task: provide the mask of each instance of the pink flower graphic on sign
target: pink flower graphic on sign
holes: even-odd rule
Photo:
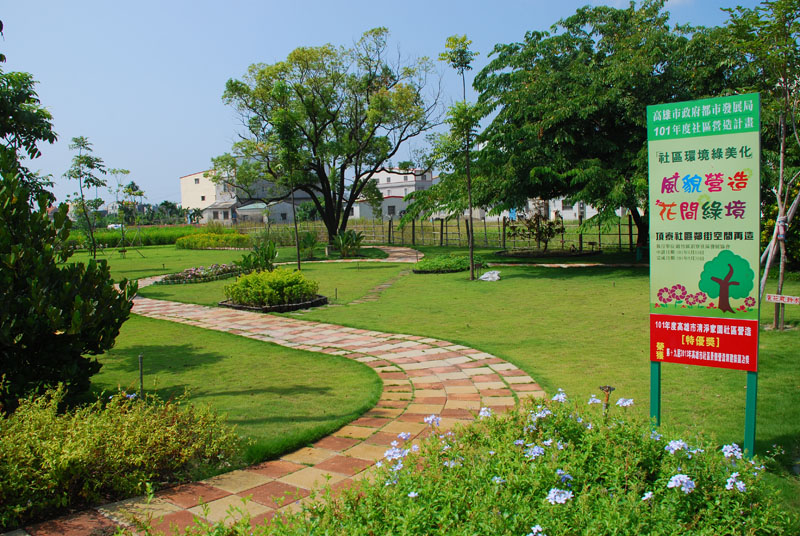
[[[701,304],[705,302],[707,299],[707,294],[704,292],[700,291],[694,295],[694,298],[697,304]]]
[[[686,287],[680,284],[677,284],[672,286],[670,290],[670,294],[677,300],[682,300],[686,297],[687,293]]]
[[[751,308],[755,306],[756,302],[755,298],[751,297],[747,297],[744,302],[744,303],[746,307]]]
[[[669,287],[664,287],[658,291],[657,297],[659,301],[665,304],[669,303],[673,300],[673,296],[672,296]]]

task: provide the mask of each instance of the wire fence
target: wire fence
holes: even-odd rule
[[[364,243],[409,246],[468,246],[469,219],[454,219],[447,220],[440,219],[428,220],[416,220],[400,226],[398,221],[353,219],[349,220],[347,228],[364,234]],[[557,249],[575,251],[634,251],[636,247],[636,227],[630,216],[626,218],[617,218],[616,222],[587,226],[581,231],[581,221],[564,221],[564,232],[555,236],[547,245],[547,249]],[[509,222],[505,219],[488,221],[484,219],[473,219],[471,224],[475,234],[474,241],[475,246],[502,249],[545,249],[545,243],[534,240],[508,236]],[[239,224],[236,229],[245,233],[269,231],[270,236],[280,237],[282,242],[294,243],[293,224]],[[319,241],[327,241],[327,231],[322,221],[298,223],[299,231],[315,233]]]

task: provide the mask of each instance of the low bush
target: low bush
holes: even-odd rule
[[[348,258],[353,257],[359,254],[360,249],[365,237],[363,232],[358,232],[351,230],[343,231],[334,237],[334,247],[339,251],[341,258]]]
[[[262,235],[259,241],[253,243],[253,249],[250,253],[246,254],[238,261],[234,261],[237,267],[243,272],[262,271],[267,271],[271,272],[275,267],[274,262],[278,255],[276,243],[270,240],[265,240]]]
[[[277,269],[271,272],[255,272],[241,276],[232,284],[225,287],[224,291],[227,299],[236,304],[260,307],[298,303],[310,300],[317,294],[319,287],[318,283],[305,277],[302,272]]]
[[[241,270],[238,266],[225,264],[213,264],[208,267],[189,268],[180,272],[167,275],[154,284],[168,284],[199,283],[206,282],[234,276],[239,274]]]
[[[178,239],[175,243],[178,249],[208,249],[231,248],[241,248],[246,249],[252,247],[252,240],[250,236],[236,233],[205,233],[203,234],[189,235]]]
[[[314,251],[318,244],[318,238],[316,234],[312,232],[307,231],[299,234],[301,255],[307,260],[312,260],[314,257]]]
[[[448,273],[459,272],[469,270],[469,257],[463,254],[451,253],[447,255],[426,257],[421,260],[412,267],[413,273]],[[480,257],[475,254],[474,261],[476,268],[485,266],[485,261]]]
[[[633,401],[620,398],[609,417],[604,416],[599,399],[592,397],[589,406],[570,403],[561,391],[550,401],[529,399],[505,416],[493,416],[488,408],[481,409],[478,423],[443,434],[438,428],[439,416],[427,417],[433,432],[419,447],[409,443],[402,433],[370,478],[332,498],[327,491],[321,501],[305,505],[303,511],[280,520],[276,515],[268,529],[260,526],[254,534],[289,535],[322,534],[401,534],[410,536],[494,534],[528,536],[639,534],[663,536],[696,535],[797,535],[798,520],[781,509],[764,476],[770,459],[745,460],[739,447],[731,444],[720,448],[707,443],[664,438],[651,430],[648,421],[627,418],[625,406]],[[250,526],[244,521],[228,529],[198,525],[188,532],[199,535],[233,535]]]
[[[22,400],[16,412],[0,421],[0,524],[0,531],[14,528],[24,523],[95,503],[144,494],[154,484],[182,481],[229,466],[242,445],[233,430],[225,425],[223,419],[207,408],[183,404],[183,400],[167,402],[148,397],[143,400],[123,392],[88,406],[62,413],[57,410],[65,391],[57,388],[40,397]]]

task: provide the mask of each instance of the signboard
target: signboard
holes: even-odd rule
[[[651,360],[757,372],[760,181],[759,94],[748,94],[653,106],[647,108],[649,167]]]
[[[661,411],[661,362],[715,367],[747,371],[744,448],[750,457],[754,454],[757,392],[759,303],[758,296],[760,196],[760,102],[758,93],[650,106],[647,110],[649,181],[650,305],[651,417],[659,426]]]
[[[800,305],[800,297],[784,295],[766,294],[766,301],[768,302],[782,304],[787,304]]]

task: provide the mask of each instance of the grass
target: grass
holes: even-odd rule
[[[110,265],[112,278],[117,281],[123,278],[135,279],[182,271],[187,268],[229,263],[240,259],[248,251],[240,250],[194,250],[178,249],[173,245],[140,247],[136,249],[129,248],[124,258],[116,248],[107,250],[102,254],[98,254],[98,259],[105,259]],[[296,256],[294,247],[279,247],[276,262],[295,262]],[[365,258],[383,258],[387,256],[383,251],[373,248],[362,248],[361,255]],[[79,251],[70,258],[70,262],[88,262],[90,255],[85,251]],[[315,256],[318,260],[325,259],[324,244],[315,249]],[[335,252],[329,258],[334,259],[339,257]]]
[[[338,429],[375,405],[380,395],[382,383],[375,372],[365,365],[345,358],[291,349],[238,336],[133,315],[123,326],[115,347],[99,358],[103,368],[91,381],[94,391],[117,391],[118,387],[138,392],[138,356],[143,354],[145,391],[166,399],[180,395],[187,389],[193,403],[208,404],[227,416],[228,423],[236,425],[239,434],[254,441],[244,456],[249,463],[275,457],[305,445]]]
[[[615,395],[636,399],[635,411],[644,416],[648,413],[649,387],[648,269],[644,268],[595,268],[551,269],[531,267],[502,267],[500,283],[469,282],[463,273],[406,277],[384,292],[380,301],[326,310],[309,311],[304,318],[362,328],[438,337],[490,352],[523,368],[551,394],[562,387],[572,396],[587,400],[591,393],[599,395],[598,385],[610,384],[617,388]],[[663,422],[670,429],[713,435],[718,443],[743,442],[746,374],[728,370],[667,364],[662,368]],[[800,438],[800,330],[795,329],[782,333],[763,331],[760,336],[759,406],[756,451],[763,452],[773,444],[780,444],[797,457]],[[784,484],[795,508],[800,509],[800,485],[796,478]],[[800,323],[800,308],[786,309],[786,319],[796,328]],[[794,295],[800,294],[800,281],[788,281],[783,292]],[[772,309],[764,309],[766,317]]]
[[[383,282],[396,276],[406,266],[397,264],[374,263],[304,263],[302,271],[306,276],[320,283],[319,293],[328,297],[331,303],[346,304],[361,297],[371,289]],[[138,293],[144,297],[213,306],[225,299],[223,288],[232,283],[235,279],[229,279],[203,283],[184,285],[163,285],[145,287]],[[293,269],[295,265],[289,265],[285,268]]]
[[[627,252],[618,252],[598,253],[589,255],[571,256],[549,256],[552,252],[548,249],[548,256],[538,257],[510,257],[498,255],[500,248],[494,247],[485,247],[476,245],[474,252],[488,262],[495,263],[524,264],[541,264],[545,263],[574,264],[589,263],[612,264],[648,263],[646,254],[644,259],[637,261],[635,253]],[[435,256],[444,255],[449,253],[468,254],[468,248],[451,246],[417,246],[416,249],[428,256]]]

